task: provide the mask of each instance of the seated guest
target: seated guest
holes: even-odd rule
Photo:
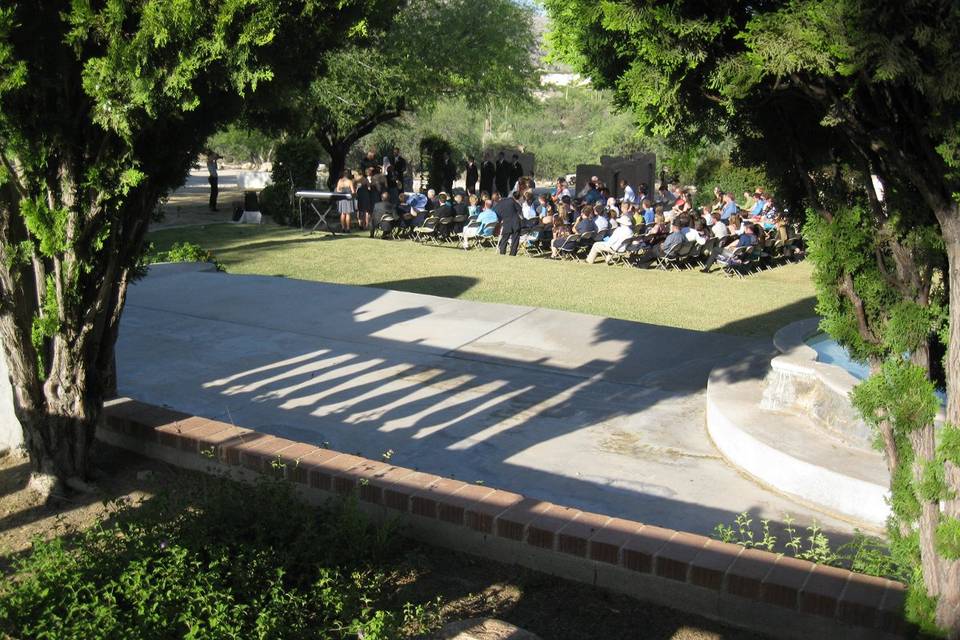
[[[759,189],[754,194],[755,198],[755,202],[753,207],[749,212],[750,217],[756,217],[760,216],[763,210],[766,205],[766,201],[763,192]]]
[[[462,221],[454,221],[453,231],[458,233],[462,230],[464,225],[470,214],[469,206],[464,201],[464,197],[462,193],[456,193],[454,196],[454,203],[452,207],[454,218],[462,218]],[[474,199],[475,199],[475,196],[469,196]]]
[[[724,203],[723,198],[723,193],[720,187],[716,186],[713,190],[713,194],[714,196],[712,204],[704,207],[704,209],[708,209],[712,212],[713,211],[721,211],[723,207]]]
[[[644,222],[647,226],[654,224],[655,210],[652,201],[648,198],[643,200],[643,209],[642,213]]]
[[[433,189],[428,189],[426,195],[427,201],[425,209],[428,211],[432,211],[438,207],[439,203],[437,199],[436,191]]]
[[[676,189],[676,199],[671,209],[674,214],[675,215],[687,212],[692,208],[690,202],[690,196],[684,191],[678,188]]]
[[[701,270],[704,273],[709,273],[713,265],[720,256],[731,257],[736,250],[742,247],[753,246],[757,244],[757,239],[754,233],[753,225],[747,225],[743,235],[727,244],[722,251],[714,252],[708,259]]]
[[[743,224],[739,214],[733,214],[727,221],[727,225],[729,233],[728,235],[733,235],[738,236],[742,234],[743,230]]]
[[[609,218],[611,222],[618,218],[621,212],[617,205],[616,199],[611,197],[606,200],[606,211]]]
[[[528,190],[523,193],[521,209],[521,216],[523,221],[522,226],[526,227],[533,226],[539,218],[536,207],[532,190]]]
[[[611,224],[606,210],[598,205],[594,209],[594,215],[593,220],[597,233],[597,238],[601,239],[609,233]]]
[[[553,204],[547,194],[540,194],[537,199],[537,203],[536,207],[538,216],[542,219],[547,216],[552,215],[553,209]]]
[[[379,227],[383,231],[382,239],[389,239],[393,229],[397,225],[398,219],[397,208],[391,201],[391,195],[389,191],[383,191],[380,196],[380,201],[373,206],[369,228],[369,235],[373,239],[375,229]]]
[[[743,211],[751,211],[756,203],[756,199],[753,194],[749,191],[745,191],[743,194],[744,198],[743,204],[738,204],[738,208]]]
[[[724,193],[723,199],[724,203],[721,213],[721,220],[728,221],[730,217],[738,213],[738,207],[735,201],[732,192]]]
[[[679,219],[674,219],[671,224],[671,231],[667,236],[662,243],[650,248],[638,257],[638,266],[648,267],[659,258],[670,254],[686,241],[684,234],[681,229]]]
[[[729,234],[729,230],[726,224],[720,220],[720,216],[719,213],[714,213],[710,215],[709,226],[713,236],[721,239],[727,237]]]
[[[584,202],[589,205],[593,205],[603,200],[603,196],[601,194],[599,186],[599,178],[593,177],[590,182],[587,190],[583,197]]]
[[[563,219],[559,216],[555,216],[552,230],[553,240],[551,244],[551,258],[555,259],[559,259],[559,249],[563,246],[567,239],[572,233],[570,225],[564,223]]]
[[[588,264],[593,264],[598,256],[602,255],[606,255],[606,262],[609,263],[613,255],[619,251],[624,245],[628,241],[633,237],[632,218],[623,214],[617,221],[617,227],[606,239],[593,244],[586,260]]]
[[[470,194],[469,199],[468,210],[467,214],[469,218],[476,218],[480,211],[479,199],[477,194]]]
[[[665,216],[662,211],[658,211],[654,216],[654,220],[652,224],[647,226],[646,235],[661,235],[669,232],[669,228],[666,223]]]
[[[597,226],[591,218],[591,213],[592,207],[588,206],[584,206],[581,210],[580,216],[575,226],[575,232],[581,235],[588,232],[597,232]]]
[[[463,236],[462,245],[465,249],[469,247],[469,239],[481,235],[487,237],[493,237],[498,219],[497,213],[493,210],[493,201],[489,199],[484,202],[484,207],[473,221],[463,229]]]
[[[557,202],[562,201],[563,197],[568,197],[572,198],[572,194],[568,188],[566,179],[564,177],[560,177],[557,181],[556,190],[555,188],[554,198]]]

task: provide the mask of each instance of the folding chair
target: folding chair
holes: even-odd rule
[[[665,271],[674,268],[679,268],[690,253],[696,243],[688,241],[684,241],[665,254],[657,258],[657,267]]]
[[[724,275],[728,277],[735,277],[744,278],[751,266],[750,255],[754,251],[754,246],[739,247],[729,256],[720,256],[717,261],[721,263],[721,270]]]
[[[474,246],[479,249],[483,249],[487,247],[495,248],[500,240],[496,232],[498,224],[497,222],[490,222],[482,225],[480,232],[474,239]],[[485,233],[489,230],[489,234]]]
[[[475,220],[471,220],[463,227],[462,231],[456,233],[459,243],[465,249],[469,248],[469,240],[475,238],[478,233],[479,234],[482,228],[481,224]],[[471,235],[468,239],[467,234],[468,230],[476,230],[477,234]]]
[[[558,250],[561,259],[576,259],[576,253],[579,248],[580,234],[573,233],[566,237]]]
[[[416,241],[421,242],[425,242],[433,238],[437,232],[437,225],[440,219],[436,216],[430,214],[423,222],[420,226],[414,228],[412,232],[412,238]]]
[[[432,236],[433,242],[438,245],[449,240],[452,236],[452,232],[454,216],[450,215],[439,218],[436,225],[436,231]]]
[[[589,231],[581,234],[576,248],[572,256],[579,262],[585,257],[594,243],[596,236],[596,232]]]

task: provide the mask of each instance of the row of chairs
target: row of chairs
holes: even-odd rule
[[[703,244],[691,241],[684,242],[661,256],[657,247],[667,237],[665,233],[638,234],[624,243],[619,251],[610,258],[608,264],[641,267],[655,266],[661,270],[701,268],[708,258],[731,239],[710,238]],[[463,215],[442,216],[430,214],[416,228],[397,226],[400,218],[384,220],[396,225],[398,235],[425,244],[442,245],[448,243],[456,243],[466,248],[486,249],[496,247],[499,241],[496,222],[482,224]],[[802,256],[801,241],[797,235],[781,241],[775,230],[768,233],[763,249],[758,245],[737,248],[730,256],[720,256],[717,261],[724,275],[743,278],[753,272],[772,268]],[[562,260],[583,261],[594,243],[600,239],[595,231],[568,235],[558,250]],[[549,227],[539,225],[526,230],[520,246],[526,255],[533,257],[548,255],[550,244]],[[652,259],[648,252],[657,252]]]

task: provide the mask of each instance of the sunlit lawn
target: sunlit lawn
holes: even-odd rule
[[[744,280],[690,271],[670,272],[519,257],[502,257],[492,250],[463,250],[452,247],[422,246],[410,241],[370,240],[365,234],[331,237],[326,233],[309,234],[268,223],[262,226],[219,224],[163,230],[149,234],[158,252],[166,249],[175,242],[190,241],[213,251],[230,273],[266,275],[376,287],[481,301],[545,307],[698,330],[716,330],[735,334],[768,336],[789,322],[814,315],[810,263],[791,264],[749,276]]]

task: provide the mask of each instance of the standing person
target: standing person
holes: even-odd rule
[[[442,191],[448,194],[452,193],[453,187],[453,182],[458,173],[456,166],[448,152],[443,154],[441,166],[441,179],[440,183]]]
[[[495,183],[496,191],[502,197],[508,195],[510,187],[510,177],[511,171],[509,163],[506,161],[504,152],[500,151],[498,155],[495,170]]]
[[[479,168],[477,165],[473,156],[469,156],[467,166],[466,165],[465,188],[468,195],[475,195],[477,192],[477,184],[479,177]]]
[[[345,232],[350,232],[351,222],[351,214],[353,213],[355,203],[353,197],[355,194],[354,182],[351,177],[351,172],[348,170],[344,170],[336,185],[336,193],[351,194],[351,199],[343,200],[338,201],[338,211],[340,215],[340,219],[341,229]]]
[[[490,157],[489,152],[485,152],[482,163],[480,167],[480,191],[487,194],[492,194],[494,187],[494,183],[496,167]]]
[[[399,147],[394,147],[392,154],[389,159],[393,174],[396,180],[396,184],[395,185],[398,191],[402,193],[404,190],[404,182],[407,170],[407,161],[401,154]]]
[[[372,167],[376,169],[379,165],[376,158],[376,152],[374,149],[370,149],[360,163],[360,170],[361,174],[366,175],[367,169]]]
[[[624,179],[620,179],[620,189],[622,193],[622,202],[633,204],[639,203],[636,193],[630,184]]]
[[[524,174],[524,170],[520,160],[519,155],[515,153],[512,157],[512,162],[510,168],[510,179],[509,181],[511,185],[515,185]]]
[[[373,175],[373,167],[367,167],[365,174],[358,183],[355,190],[356,196],[357,214],[359,226],[364,229],[369,223],[369,218],[375,203],[379,201],[379,194],[375,192],[371,182]]]
[[[505,255],[508,242],[510,243],[510,255],[515,256],[518,250],[522,224],[522,208],[520,202],[512,196],[504,196],[496,205],[494,209],[501,223],[501,234],[499,244],[499,251],[500,255]]]
[[[218,195],[218,161],[220,157],[214,150],[208,150],[206,157],[206,163],[209,174],[208,181],[210,186],[209,207],[209,211],[218,211],[217,203]]]

